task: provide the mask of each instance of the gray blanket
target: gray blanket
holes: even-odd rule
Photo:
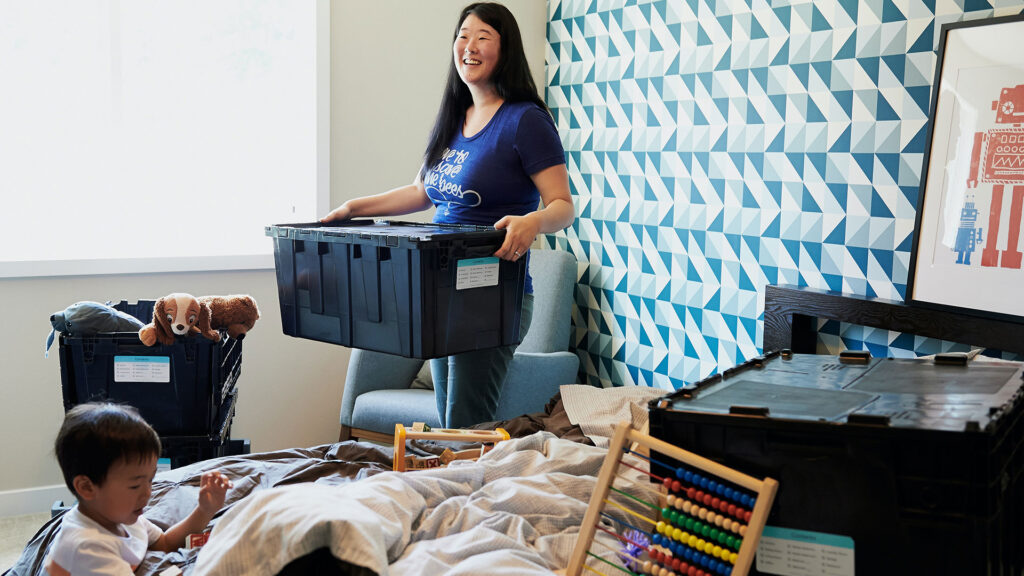
[[[391,470],[391,448],[378,445],[358,442],[342,442],[337,444],[217,458],[162,472],[153,484],[153,496],[144,515],[165,530],[187,516],[196,505],[200,479],[206,469],[219,469],[235,485],[228,493],[223,517],[218,516],[210,525],[215,527],[222,519],[233,515],[228,511],[265,491],[274,491],[293,485],[331,486],[342,492],[373,476]],[[501,425],[515,438],[524,438],[545,429],[559,438],[587,444],[591,443],[578,426],[570,423],[560,400],[557,396],[549,402],[544,412],[481,425],[488,430]],[[46,576],[43,561],[59,530],[62,517],[58,516],[45,524],[26,546],[20,558],[4,576]],[[324,547],[286,567],[285,576],[304,576],[315,573],[342,576],[367,575],[367,570],[335,560]],[[140,576],[156,576],[168,568],[177,567],[190,576],[199,555],[199,548],[166,552],[150,550],[135,573]],[[410,442],[409,452],[421,456],[440,453],[444,446],[421,441]],[[457,450],[470,446],[453,446]]]
[[[566,566],[606,450],[556,438],[542,431],[529,437],[503,442],[477,462],[455,462],[447,468],[401,473],[387,472],[342,486],[303,484],[276,488],[257,493],[232,508],[217,525],[207,545],[201,549],[194,572],[197,576],[227,574],[272,576],[290,562],[325,547],[336,557],[381,575],[545,575]],[[606,535],[604,551],[619,548],[615,540]]]

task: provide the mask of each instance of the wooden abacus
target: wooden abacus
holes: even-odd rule
[[[617,426],[582,523],[580,533],[565,573],[569,576],[579,576],[584,569],[602,576],[609,576],[586,563],[588,556],[625,574],[653,574],[657,576],[745,576],[748,572],[779,484],[772,478],[757,479],[635,430],[625,421]],[[614,487],[620,465],[634,469],[661,482],[668,492],[664,507],[636,497]],[[597,529],[607,533],[643,553],[621,566],[590,551]],[[656,510],[661,519],[656,521],[610,500],[608,495],[613,491]],[[649,533],[603,512],[605,503],[654,525],[655,530]],[[649,545],[629,538],[598,524],[602,517],[611,522],[651,536]],[[684,464],[679,467],[669,466],[630,448],[637,445],[646,449],[652,449]],[[624,461],[627,455],[635,456],[637,464],[656,464],[670,471],[670,476],[663,478]],[[646,486],[642,488],[664,499],[665,494]]]

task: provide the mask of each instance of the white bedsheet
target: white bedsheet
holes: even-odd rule
[[[582,431],[598,446],[607,446],[616,425],[623,421],[629,421],[634,429],[646,432],[648,424],[647,402],[664,395],[669,391],[641,386],[625,386],[609,388],[600,388],[588,385],[560,385],[561,397],[570,423],[579,425]]]
[[[218,523],[195,565],[195,574],[272,576],[293,560],[326,546],[336,557],[385,575],[467,575],[512,576],[545,575],[566,566],[606,450],[555,438],[551,433],[541,432],[526,438],[503,442],[477,462],[457,462],[445,469],[397,473],[386,473],[341,486],[306,484],[272,489],[255,494],[233,507]],[[613,538],[600,532],[598,538],[616,550],[619,546]],[[595,545],[597,553],[612,554],[611,549]]]

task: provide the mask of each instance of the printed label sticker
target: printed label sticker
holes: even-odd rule
[[[114,356],[114,382],[151,382],[170,383],[170,358],[165,356]]]
[[[784,576],[854,576],[854,543],[852,538],[845,536],[766,526],[760,539],[756,556],[756,567],[759,572]]]
[[[500,263],[498,257],[486,257],[482,258],[462,259],[457,262],[456,290],[460,290],[497,285],[499,280],[499,273]]]

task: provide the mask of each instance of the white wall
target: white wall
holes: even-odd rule
[[[51,445],[63,415],[56,344],[47,360],[42,351],[50,314],[80,300],[153,299],[176,290],[200,294],[252,293],[261,306],[262,318],[245,341],[238,409],[232,436],[250,439],[255,451],[333,442],[337,437],[339,407],[348,349],[282,335],[275,280],[272,270],[234,272],[0,279],[0,314],[5,328],[0,332],[0,516],[42,511],[62,482]],[[410,182],[415,175],[440,96],[450,53],[450,40],[463,0],[380,0],[364,2],[332,1],[332,39],[331,174],[332,206],[354,196],[374,193]],[[544,0],[511,0],[506,3],[518,18],[537,86],[543,86],[546,4]],[[5,242],[32,240],[5,238]]]

